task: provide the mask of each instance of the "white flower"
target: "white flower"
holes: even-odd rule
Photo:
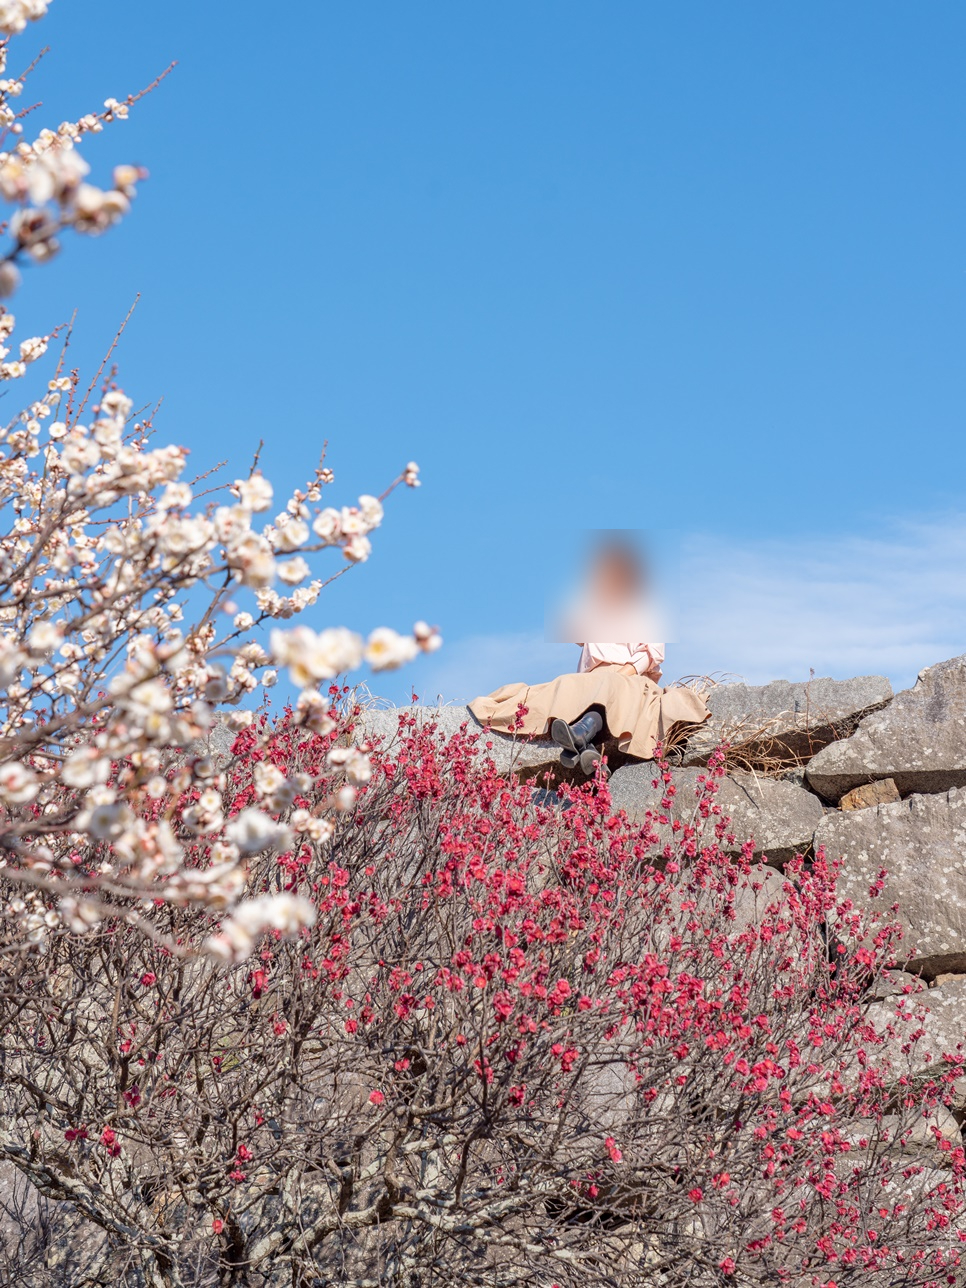
[[[273,895],[264,895],[241,902],[223,925],[220,932],[206,941],[204,947],[211,954],[227,962],[239,962],[249,955],[258,936],[267,929],[277,930],[286,935],[296,935],[300,929],[315,925],[316,913],[314,906],[304,898],[284,892]]]
[[[62,767],[60,776],[63,783],[68,786],[78,788],[88,788],[96,784],[106,782],[110,774],[110,759],[102,754],[96,747],[85,745],[74,749],[67,758]]]
[[[330,767],[343,769],[349,782],[357,786],[361,786],[370,781],[372,774],[372,767],[368,756],[357,747],[348,748],[334,748],[327,754],[327,762]]]
[[[208,787],[199,796],[197,803],[199,808],[208,814],[213,814],[220,810],[222,806],[222,799],[220,793],[214,787]]]
[[[335,723],[329,713],[330,707],[330,701],[316,690],[310,688],[303,690],[298,699],[296,710],[302,724],[312,732],[321,735],[331,732],[335,727]]]
[[[0,686],[5,688],[14,682],[19,675],[26,660],[26,654],[16,646],[13,636],[8,635],[0,638]]]
[[[432,627],[423,621],[418,621],[413,628],[413,635],[421,651],[426,652],[435,652],[442,644],[442,638],[436,627]]]
[[[164,714],[171,710],[173,704],[171,694],[164,682],[159,679],[152,679],[135,685],[129,692],[127,700],[131,707],[140,714]]]
[[[63,641],[63,629],[60,624],[46,620],[40,620],[32,627],[27,636],[26,643],[29,650],[34,656],[49,656]]]
[[[419,467],[416,463],[411,461],[407,465],[403,475],[403,480],[406,485],[412,487],[417,487],[421,485],[419,477]]]
[[[348,560],[355,563],[362,562],[368,559],[372,548],[368,537],[361,535],[355,535],[343,546],[343,553]]]
[[[282,850],[286,849],[290,843],[290,833],[288,828],[272,820],[269,815],[254,807],[250,807],[241,811],[228,825],[225,830],[226,838],[233,844],[237,846],[241,854],[248,855],[258,853],[272,847]]]
[[[273,543],[276,549],[285,552],[295,551],[305,544],[309,537],[309,527],[303,520],[296,518],[288,518],[286,522],[278,525],[275,530]]]
[[[277,571],[279,579],[289,585],[295,585],[309,577],[310,569],[305,559],[300,556],[278,564]]]
[[[334,834],[335,828],[331,819],[319,818],[306,809],[296,809],[291,816],[291,825],[295,831],[305,835],[314,842],[321,843],[329,839]]]
[[[32,770],[18,762],[6,762],[0,766],[0,798],[8,804],[20,804],[29,802],[35,797],[39,789],[39,782],[36,775]]]
[[[0,0],[0,32],[8,36],[21,33],[29,21],[37,21],[46,14],[49,0]]]
[[[133,400],[121,390],[115,389],[107,392],[101,401],[99,412],[105,416],[125,421],[129,418],[133,410]]]
[[[130,195],[134,195],[133,191],[138,181],[147,177],[147,171],[142,168],[129,164],[120,164],[113,169],[112,176],[114,185],[117,189]],[[126,115],[126,107],[124,110]]]
[[[365,494],[359,497],[358,508],[367,529],[372,529],[380,525],[384,516],[384,512],[382,504],[378,499],[370,495]]]
[[[320,539],[328,544],[335,544],[341,536],[341,515],[339,510],[329,507],[324,509],[318,514],[313,523],[313,530]]]
[[[10,261],[1,261],[0,266],[0,299],[7,299],[15,294],[21,282],[21,275],[16,265]]]
[[[48,345],[46,338],[35,337],[24,341],[20,345],[20,355],[21,361],[28,364],[36,360],[46,352]]]
[[[256,763],[253,774],[256,791],[262,797],[269,796],[278,790],[286,781],[285,775],[279,767],[270,762],[263,761]]]
[[[369,635],[364,654],[366,662],[376,671],[395,669],[414,659],[419,651],[419,645],[414,637],[401,635],[390,628],[380,626]]]
[[[285,934],[293,934],[302,928],[314,925],[316,918],[315,907],[306,899],[285,892],[272,895],[264,895],[243,901],[234,911],[233,920],[253,935],[266,928],[276,929]]]
[[[168,510],[174,508],[182,509],[190,505],[192,498],[192,490],[189,484],[182,482],[174,482],[167,485],[157,503],[159,510]]]
[[[125,802],[108,802],[95,806],[78,817],[77,822],[80,829],[87,832],[97,840],[114,840],[120,837],[133,821],[133,815]]]
[[[244,585],[255,588],[267,588],[274,579],[276,568],[274,555],[268,542],[261,536],[253,532],[249,533],[229,549],[229,561],[237,569],[236,574]]]
[[[318,634],[306,626],[298,626],[289,631],[273,630],[270,637],[270,647],[274,660],[288,668],[292,682],[304,688],[320,680],[331,679],[344,672],[357,668],[362,662],[363,644],[360,636],[344,628],[330,628]]]
[[[357,508],[347,506],[342,509],[340,517],[340,526],[342,534],[350,537],[358,535],[364,535],[368,530],[368,526],[363,516]]]
[[[78,189],[90,168],[69,142],[61,142],[24,164],[24,180],[27,194],[34,205],[41,206],[54,199],[63,200]]]
[[[356,787],[347,784],[339,789],[334,799],[335,808],[342,812],[346,812],[352,809],[356,801],[358,793]]]
[[[100,922],[101,918],[100,912],[95,904],[87,900],[79,900],[73,896],[67,896],[60,901],[58,907],[60,914],[70,930],[77,934],[82,934],[97,926]]]
[[[271,504],[273,496],[273,489],[271,483],[262,476],[260,472],[256,472],[247,479],[243,480],[236,480],[231,490],[239,498],[240,504],[252,512],[259,512],[268,509]]]
[[[221,506],[216,509],[214,516],[215,531],[219,540],[230,550],[245,537],[249,534],[251,527],[251,513],[246,507],[239,505],[232,506]]]

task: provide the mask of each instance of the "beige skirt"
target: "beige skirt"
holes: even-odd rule
[[[697,725],[703,723],[710,714],[700,694],[686,687],[662,688],[647,677],[625,674],[617,666],[601,665],[588,672],[563,675],[551,681],[536,685],[511,683],[469,704],[472,713],[480,723],[497,731],[510,732],[516,728],[522,735],[547,736],[552,719],[561,718],[571,724],[593,706],[603,711],[609,736],[617,741],[621,751],[641,759],[652,759],[656,742],[665,743],[672,726],[679,724]],[[516,724],[520,704],[528,708],[520,725]]]

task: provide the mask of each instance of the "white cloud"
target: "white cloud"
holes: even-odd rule
[[[700,537],[689,540],[683,562],[687,592],[680,644],[674,650],[675,669],[687,672],[732,671],[757,684],[776,678],[804,679],[812,668],[817,675],[886,674],[896,686],[906,687],[923,667],[966,650],[966,518],[956,518],[942,522],[896,525],[889,533],[875,538],[850,536],[819,540],[807,533],[795,541],[722,542]]]
[[[966,516],[941,521],[898,524],[880,537],[817,538],[805,532],[795,540],[725,541],[697,535],[687,541],[681,566],[685,592],[678,643],[669,647],[665,676],[726,673],[759,684],[776,678],[807,679],[810,671],[839,678],[863,674],[886,674],[897,688],[909,686],[922,667],[966,651]],[[509,634],[482,634],[446,644],[422,686],[427,699],[439,693],[447,701],[464,701],[511,681],[537,682],[572,668],[576,662],[576,648],[546,642],[540,631]],[[797,506],[806,527],[807,505]]]

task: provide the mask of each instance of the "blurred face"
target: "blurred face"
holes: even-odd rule
[[[596,559],[591,572],[591,590],[596,599],[610,606],[626,605],[639,598],[644,588],[637,565],[631,555],[616,551],[603,551]]]
[[[630,530],[586,530],[580,551],[571,550],[568,565],[555,574],[569,580],[569,586],[554,603],[548,600],[546,638],[555,642],[591,641],[666,640],[669,632],[656,600],[652,568],[660,575],[660,566],[653,565],[650,547],[643,542],[641,533]]]

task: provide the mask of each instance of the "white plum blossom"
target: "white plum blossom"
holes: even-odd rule
[[[275,930],[287,936],[296,935],[299,931],[315,924],[316,916],[315,908],[307,899],[284,892],[273,895],[265,895],[242,901],[223,924],[220,932],[206,941],[205,948],[213,956],[227,962],[242,961],[249,955],[259,935],[268,930]]]
[[[27,649],[33,656],[49,656],[61,643],[63,639],[63,627],[58,623],[47,620],[40,620],[30,630],[26,638]]]
[[[110,775],[110,760],[96,746],[86,745],[75,748],[66,759],[61,770],[61,781],[72,788],[87,788],[97,784],[106,783]]]
[[[315,925],[316,915],[313,905],[306,900],[286,893],[267,895],[243,901],[233,913],[233,920],[253,935],[265,928],[271,928],[286,934],[294,934],[300,929]]]
[[[309,527],[302,519],[290,519],[276,527],[274,535],[274,545],[277,550],[284,552],[292,552],[301,548],[309,539]]]
[[[318,514],[312,524],[313,531],[322,541],[328,544],[333,544],[337,542],[342,534],[340,511],[329,506]]]
[[[372,766],[369,758],[364,751],[356,747],[338,747],[330,750],[327,756],[327,763],[334,768],[341,768],[345,773],[348,782],[356,786],[360,786],[369,782],[372,776]]]
[[[312,841],[318,843],[324,843],[334,834],[335,826],[331,819],[318,817],[306,809],[295,809],[291,816],[290,823],[294,831],[305,836]]]
[[[244,855],[252,855],[271,848],[285,850],[290,843],[290,832],[287,827],[274,821],[269,815],[254,807],[249,807],[241,811],[225,828],[225,836]]]
[[[169,510],[174,508],[183,509],[190,505],[192,500],[192,490],[189,484],[181,482],[167,484],[158,500],[157,505],[159,510]]]
[[[118,840],[134,821],[134,816],[129,806],[123,801],[108,801],[96,805],[78,816],[77,823],[79,830],[86,831],[97,840]]]
[[[266,510],[270,507],[274,495],[271,483],[259,472],[255,472],[248,479],[235,481],[232,488],[233,493],[238,497],[241,505],[253,512],[260,512]]]
[[[263,797],[272,796],[286,781],[286,776],[278,766],[266,761],[261,761],[255,765],[253,776],[256,790],[259,795]]]
[[[330,714],[331,703],[328,698],[319,693],[316,689],[307,688],[299,696],[296,706],[296,711],[300,721],[309,731],[321,735],[331,732],[335,727],[335,723]]]
[[[358,506],[359,512],[366,526],[367,531],[374,529],[380,525],[384,516],[384,510],[380,500],[370,495],[361,495],[359,499]]]
[[[277,573],[280,580],[290,585],[295,585],[305,580],[310,574],[311,570],[305,559],[300,556],[277,564]]]
[[[339,524],[341,533],[349,537],[364,535],[369,531],[369,526],[360,510],[355,507],[346,506],[342,508]]]
[[[29,22],[38,20],[46,14],[49,0],[0,0],[0,32],[8,36],[21,34]]]
[[[358,792],[356,787],[348,783],[339,789],[334,798],[334,806],[340,812],[347,812],[353,808],[358,798]]]
[[[419,621],[414,625],[413,635],[420,650],[427,653],[437,651],[442,645],[442,638],[437,628],[429,626],[425,621]]]
[[[369,538],[363,535],[354,535],[347,541],[343,547],[344,556],[353,563],[363,562],[371,555],[372,546]]]
[[[366,662],[376,671],[396,669],[414,659],[419,653],[419,644],[413,636],[404,636],[387,627],[381,627],[371,632],[366,643],[364,655]]]
[[[36,774],[28,767],[15,761],[0,764],[0,798],[7,804],[24,804],[34,799],[39,789],[39,782]]]
[[[270,638],[270,648],[274,660],[287,668],[293,683],[303,688],[321,680],[332,679],[341,674],[360,667],[363,655],[363,642],[361,636],[344,628],[329,628],[318,634],[307,626],[300,626],[288,631],[272,630]]]

